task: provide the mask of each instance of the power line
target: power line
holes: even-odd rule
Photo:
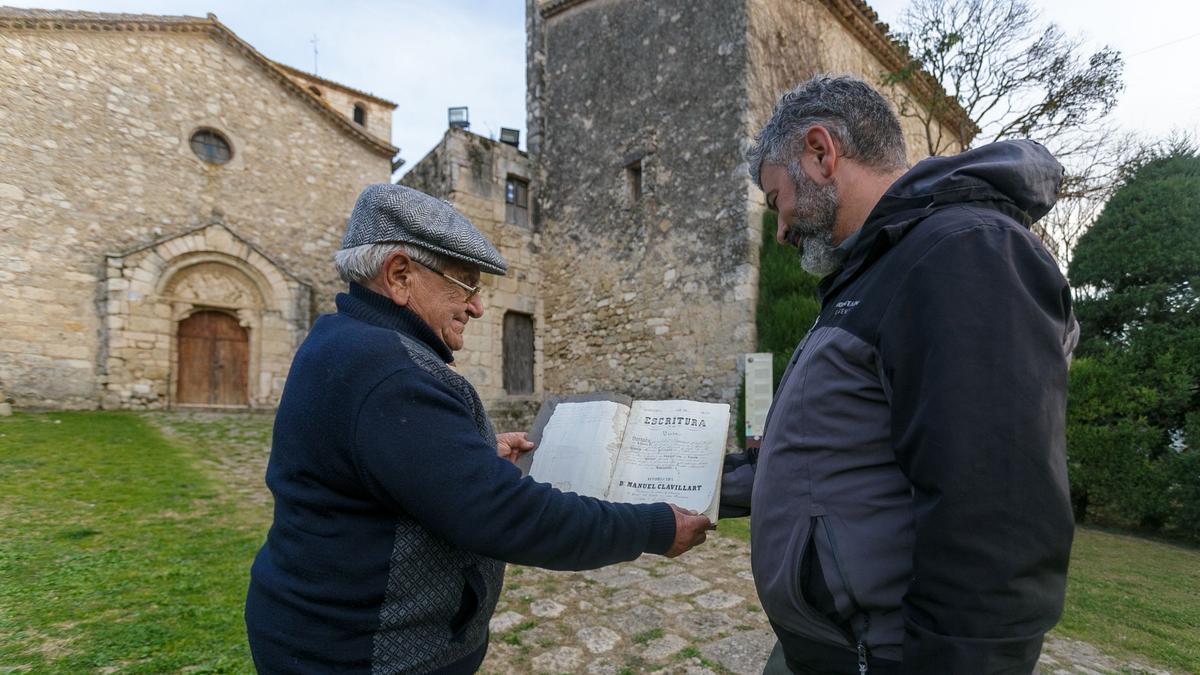
[[[1198,37],[1200,37],[1200,33],[1197,33],[1187,36],[1155,46],[1133,54],[1131,54],[1126,58],[1130,58],[1144,54],[1191,39]]]

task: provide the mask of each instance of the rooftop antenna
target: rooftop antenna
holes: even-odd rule
[[[313,46],[314,68],[313,74],[318,75],[318,38],[315,33],[310,41]]]

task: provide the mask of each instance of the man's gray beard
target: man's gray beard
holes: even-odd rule
[[[796,193],[796,216],[789,225],[786,239],[800,250],[800,265],[805,271],[816,276],[823,277],[838,270],[844,259],[844,253],[832,242],[838,204],[837,188],[832,184],[822,186],[817,184],[800,171],[792,175]]]
[[[844,258],[841,251],[832,241],[832,230],[823,235],[815,236],[806,236],[801,239],[800,263],[802,268],[810,274],[820,277],[824,277],[838,270],[842,265]]]

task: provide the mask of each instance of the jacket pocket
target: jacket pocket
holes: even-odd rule
[[[837,538],[829,515],[814,515],[811,519],[807,544],[801,557],[798,572],[797,587],[804,603],[811,613],[844,635],[850,646],[863,647],[866,635],[867,616],[859,604],[846,570],[845,563],[837,544]]]
[[[478,568],[473,565],[463,568],[462,572],[464,580],[463,588],[458,609],[450,621],[451,642],[460,642],[465,639],[468,629],[479,613],[487,593],[486,585]]]

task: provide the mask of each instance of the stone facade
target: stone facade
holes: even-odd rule
[[[474,224],[499,250],[510,266],[507,276],[482,275],[485,315],[468,323],[464,349],[458,356],[459,369],[476,388],[498,425],[507,428],[517,428],[529,419],[542,399],[544,360],[542,356],[544,313],[542,297],[541,235],[531,227],[530,219],[510,218],[506,215],[506,183],[510,178],[530,183],[531,168],[526,154],[514,147],[485,138],[465,130],[452,128],[447,131],[442,141],[401,179],[401,183],[448,201]],[[534,364],[533,392],[515,394],[507,392],[503,378],[504,342],[504,319],[507,312],[517,312],[532,318],[534,330],[533,350]],[[534,195],[529,196],[529,204],[534,203]]]
[[[257,376],[249,378],[248,404],[252,407],[273,407],[280,397],[293,354],[312,318],[312,286],[294,277],[218,222],[107,259],[105,293],[101,306],[106,352],[102,356],[108,378],[102,401],[103,407],[158,407],[180,377],[176,335],[179,323],[197,311],[216,310],[232,315],[249,334],[248,372]]]
[[[281,64],[277,64],[291,79],[307,89],[329,105],[334,111],[354,122],[355,106],[362,106],[365,124],[360,125],[370,134],[381,139],[391,139],[391,118],[396,104],[369,94],[346,86]]]
[[[248,405],[268,407],[277,400],[291,356],[316,312],[329,310],[340,284],[330,264],[352,203],[364,184],[387,181],[396,149],[387,142],[394,103],[266,59],[211,16],[203,18],[0,9],[0,84],[7,93],[0,110],[0,276],[1,286],[0,390],[23,406],[156,407],[172,405],[180,375],[178,326],[196,311],[224,314],[246,335]],[[495,242],[512,267],[508,277],[485,276],[486,315],[471,323],[459,364],[504,427],[526,419],[545,393],[615,390],[639,398],[682,398],[735,402],[740,354],[755,349],[754,315],[763,196],[750,182],[742,155],[781,91],[815,72],[849,72],[874,82],[901,57],[861,0],[527,0],[528,153],[454,128],[402,181],[451,202]],[[506,314],[532,324],[532,391],[510,392],[504,380]],[[231,160],[218,166],[200,160],[189,145],[193,132],[217,130],[232,146]],[[510,178],[528,188],[528,207],[515,214],[504,198]],[[905,119],[912,159],[919,159],[923,131]]]
[[[886,26],[877,23],[877,15],[860,0],[810,0],[794,2],[780,2],[776,0],[746,0],[747,24],[746,47],[748,54],[747,88],[749,112],[749,128],[751,135],[767,121],[781,93],[817,73],[852,74],[878,86],[884,74],[905,65],[895,47],[885,39]],[[924,127],[913,117],[901,117],[901,124],[905,137],[910,162],[914,163],[928,156]],[[963,140],[952,130],[974,126],[962,117],[949,117],[934,124],[934,133],[942,132],[947,139],[957,139],[951,150],[958,153],[963,147]],[[887,88],[881,86],[881,91],[897,105],[898,101]],[[924,82],[918,78],[916,86]]]
[[[189,313],[202,309],[228,313],[247,331],[249,346],[248,400],[251,406],[274,406],[293,352],[317,311],[331,311],[333,295],[342,288],[331,262],[356,196],[365,184],[388,181],[394,149],[369,123],[388,116],[380,108],[364,129],[348,120],[214,19],[0,9],[0,167],[0,384],[20,407],[160,407],[172,404],[176,363],[174,329]],[[188,145],[194,131],[206,128],[220,132],[233,148],[230,161],[220,165],[203,162]]]
[[[876,83],[898,55],[868,6],[855,0],[660,0],[651,4],[632,0],[529,0],[527,8],[528,62],[528,142],[540,192],[535,227],[543,233],[544,387],[550,393],[616,389],[637,398],[688,398],[735,403],[741,378],[739,356],[755,348],[755,313],[763,196],[750,180],[743,155],[781,92],[817,72],[849,73]],[[911,159],[919,159],[924,143],[909,142]],[[905,133],[914,141],[922,131],[905,120]]]
[[[547,320],[545,342],[547,390],[555,392],[615,390],[637,398],[684,398],[732,402],[737,394],[736,354],[753,350],[757,236],[747,225],[747,189],[739,149],[745,133],[745,15],[728,1],[667,0],[653,3],[609,1],[577,3],[545,18],[537,17],[528,61],[542,64],[542,72],[529,83],[542,91],[535,108],[542,117],[529,120],[531,153],[538,164],[546,278],[543,290]],[[640,178],[640,190],[634,195],[630,184]]]

